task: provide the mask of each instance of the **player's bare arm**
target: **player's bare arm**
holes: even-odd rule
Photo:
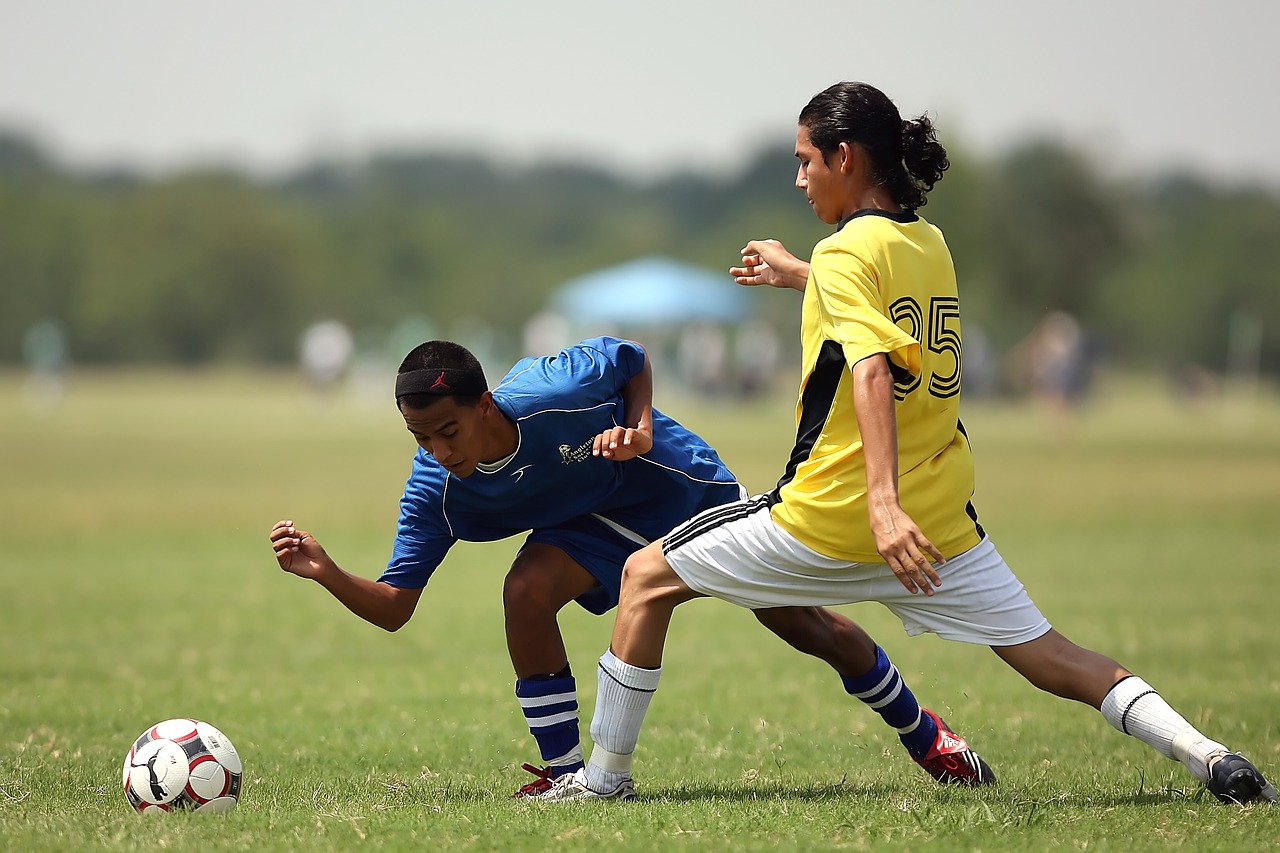
[[[898,493],[897,439],[892,376],[886,355],[878,354],[860,360],[853,368],[855,410],[862,439],[868,487],[868,506],[871,528],[878,551],[907,590],[931,595],[941,582],[929,558],[942,564],[944,557],[900,505]]]
[[[729,273],[739,285],[758,286],[762,285],[796,290],[802,292],[806,289],[810,264],[792,255],[778,240],[752,240],[741,249],[742,266],[729,268]]]
[[[628,381],[621,391],[624,404],[624,424],[604,431],[595,438],[593,445],[593,454],[617,461],[627,461],[648,452],[653,447],[652,422],[652,404],[653,388],[652,369],[646,354],[642,369]]]
[[[422,589],[404,589],[348,573],[332,560],[317,540],[308,532],[295,527],[291,520],[281,520],[271,529],[270,538],[278,563],[284,571],[318,582],[354,614],[387,631],[395,631],[407,623],[415,609]]]

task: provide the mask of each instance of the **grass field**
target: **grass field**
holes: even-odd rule
[[[500,580],[518,541],[455,548],[405,630],[389,635],[351,616],[318,587],[277,570],[265,536],[275,519],[293,517],[350,570],[375,576],[384,565],[412,446],[394,409],[382,398],[309,399],[292,375],[78,375],[63,406],[42,415],[23,404],[21,378],[0,376],[0,850],[512,850],[535,849],[1233,850],[1276,849],[1280,808],[1223,806],[1207,796],[1182,768],[1110,728],[1095,711],[1035,692],[985,649],[904,635],[898,622],[875,604],[843,608],[876,634],[924,702],[948,716],[995,767],[1002,784],[984,791],[940,789],[924,776],[871,713],[848,698],[830,670],[785,648],[736,607],[700,600],[677,612],[663,681],[637,752],[638,804],[540,806],[509,799],[537,752],[516,707],[501,627]],[[980,470],[976,503],[987,529],[1048,616],[1065,634],[1138,670],[1196,724],[1280,776],[1280,667],[1276,654],[1276,523],[1280,515],[1280,404],[1178,407],[1135,379],[1113,380],[1064,435],[1035,410],[984,402],[965,408]],[[119,789],[121,761],[132,738],[152,723],[175,715],[205,718],[231,736],[247,764],[242,802],[228,815],[134,816]],[[772,485],[791,443],[789,401],[711,405],[660,393],[666,409],[707,436],[753,490]],[[574,610],[562,615],[587,723],[593,703],[595,663],[613,622]]]

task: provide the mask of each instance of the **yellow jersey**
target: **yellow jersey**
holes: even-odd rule
[[[803,543],[827,557],[859,562],[884,562],[874,544],[868,516],[865,459],[854,403],[851,367],[865,357],[886,353],[895,379],[900,505],[947,558],[957,555],[978,544],[983,534],[970,500],[974,489],[974,469],[969,443],[959,419],[962,346],[959,303],[954,265],[941,232],[916,214],[863,209],[844,221],[836,232],[815,245],[802,311],[803,374],[797,405],[797,439],[787,469],[771,496],[773,520]]]

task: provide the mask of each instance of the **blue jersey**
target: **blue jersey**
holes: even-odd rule
[[[551,357],[527,358],[517,363],[492,393],[499,410],[518,427],[517,452],[497,466],[481,466],[464,479],[452,475],[423,450],[417,451],[400,506],[400,517],[392,556],[380,580],[401,588],[422,588],[456,541],[492,541],[533,530],[532,540],[558,545],[602,582],[603,590],[582,606],[599,613],[615,605],[620,574],[627,554],[667,534],[674,526],[707,508],[738,499],[744,492],[714,450],[698,436],[654,408],[652,415],[653,447],[648,453],[622,463],[591,455],[594,438],[605,430],[624,423],[623,386],[644,367],[645,353],[637,344],[603,336],[586,340]]]

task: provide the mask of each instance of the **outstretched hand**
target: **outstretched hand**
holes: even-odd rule
[[[295,528],[292,520],[281,520],[275,524],[270,533],[270,541],[281,569],[304,578],[317,579],[332,565],[332,561],[318,541],[309,532]]]
[[[793,255],[778,240],[752,240],[741,249],[742,266],[729,268],[729,273],[739,285],[756,286],[765,285],[774,287],[795,289],[803,292],[807,284],[809,265]]]
[[[648,452],[653,447],[653,438],[650,430],[642,428],[628,428],[616,426],[602,432],[594,438],[592,452],[593,456],[600,456],[613,461],[627,461]]]

